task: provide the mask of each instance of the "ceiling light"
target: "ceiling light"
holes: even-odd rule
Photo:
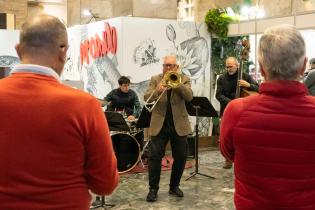
[[[92,15],[91,10],[92,9],[85,9],[82,11],[82,15],[85,16],[91,16]]]

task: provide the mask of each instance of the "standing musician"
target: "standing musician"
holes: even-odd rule
[[[119,85],[119,88],[113,90],[109,93],[108,93],[104,99],[108,104],[107,106],[107,110],[105,111],[122,111],[125,115],[126,113],[127,120],[131,121],[136,119],[139,115],[141,111],[141,107],[138,96],[137,95],[131,88],[130,90],[130,79],[125,76],[121,76],[118,81]]]
[[[146,102],[151,95],[152,100],[156,100],[162,94],[156,105],[152,111],[152,115],[150,124],[151,140],[148,153],[149,177],[149,192],[146,199],[149,202],[153,202],[157,200],[157,193],[159,188],[159,184],[161,171],[161,162],[165,152],[165,148],[169,139],[170,141],[174,160],[171,173],[169,194],[179,197],[184,197],[183,193],[179,188],[181,176],[182,176],[186,161],[187,135],[192,133],[191,126],[188,118],[188,114],[185,105],[185,101],[191,101],[193,97],[190,80],[188,76],[178,74],[178,76],[181,80],[177,87],[170,88],[165,85],[165,73],[172,71],[177,72],[179,67],[176,62],[176,56],[169,55],[164,58],[163,70],[163,74],[159,74],[151,78],[148,88],[144,96]]]
[[[242,80],[238,80],[238,70],[239,65],[238,60],[234,57],[228,57],[225,62],[226,73],[220,75],[217,81],[216,99],[220,102],[220,117],[222,117],[226,106],[231,100],[235,99],[237,85],[238,85],[252,91],[258,91],[258,83],[254,80],[253,80],[251,76],[245,73],[242,73],[244,79]],[[223,168],[226,169],[230,169],[232,166],[232,162],[228,160],[226,160],[224,165]]]

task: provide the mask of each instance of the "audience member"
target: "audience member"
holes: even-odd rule
[[[260,86],[260,94],[234,100],[229,103],[225,111],[221,125],[220,147],[223,155],[234,162],[235,186],[234,202],[237,210],[293,210],[302,210],[315,209],[315,184],[314,180],[315,174],[315,132],[314,128],[315,120],[315,98],[307,95],[307,88],[299,81],[304,72],[307,61],[305,54],[305,43],[300,33],[295,27],[288,25],[279,25],[267,29],[260,38],[258,50],[258,59],[261,72],[265,80]]]
[[[86,93],[61,84],[59,79],[65,63],[68,44],[67,32],[64,24],[55,17],[47,15],[40,15],[27,20],[22,26],[20,33],[20,40],[15,49],[22,63],[14,68],[10,76],[0,80],[0,165],[1,170],[0,177],[0,209],[7,210],[79,210],[89,210],[91,196],[90,191],[103,195],[112,193],[119,181],[115,155],[113,150],[106,119],[97,99]]]
[[[315,96],[315,58],[313,58],[309,60],[309,70],[304,75],[304,83],[305,85],[308,89],[309,94]]]

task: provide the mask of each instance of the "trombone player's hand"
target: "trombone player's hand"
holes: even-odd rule
[[[178,65],[175,63],[169,63],[167,64],[163,64],[163,72],[164,76],[161,82],[158,84],[157,89],[158,92],[161,93],[168,89],[170,89],[170,87],[168,87],[166,83],[167,83],[165,76],[166,73],[171,71],[175,72],[178,71],[179,65]]]
[[[165,83],[164,85],[162,81],[161,81],[158,86],[157,89],[158,92],[161,93],[168,89],[165,85]]]

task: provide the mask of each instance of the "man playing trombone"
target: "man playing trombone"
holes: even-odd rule
[[[186,161],[187,135],[192,132],[190,123],[188,119],[188,114],[185,105],[185,101],[191,101],[193,97],[190,80],[186,75],[183,75],[178,72],[179,68],[176,61],[176,56],[169,55],[164,58],[163,69],[163,73],[152,77],[147,90],[144,96],[145,101],[149,102],[156,101],[153,106],[151,120],[150,124],[151,142],[148,153],[149,177],[149,192],[146,199],[149,202],[153,202],[157,200],[157,193],[159,188],[159,184],[161,171],[161,161],[164,156],[167,143],[170,140],[172,151],[172,155],[174,160],[171,173],[169,194],[179,197],[184,197],[183,193],[179,188],[181,176],[182,176]]]

